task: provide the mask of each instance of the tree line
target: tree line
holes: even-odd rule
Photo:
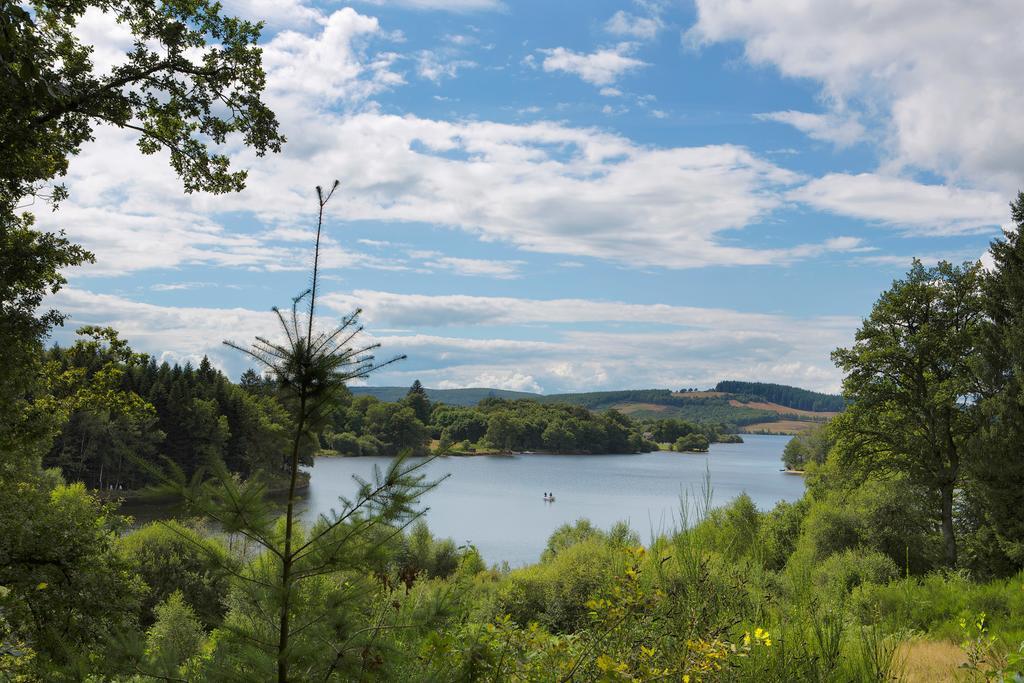
[[[771,383],[736,381],[722,381],[717,384],[714,390],[739,395],[745,399],[758,399],[796,409],[818,412],[841,412],[846,406],[846,401],[842,396],[825,394],[791,386]]]

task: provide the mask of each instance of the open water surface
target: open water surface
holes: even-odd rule
[[[714,507],[725,504],[744,491],[764,510],[781,500],[795,501],[804,493],[803,477],[782,472],[781,453],[790,436],[744,435],[745,444],[713,444],[708,455],[659,452],[646,454],[473,456],[437,458],[423,469],[429,478],[450,475],[421,501],[429,509],[425,518],[434,535],[475,544],[488,564],[506,561],[514,567],[537,561],[551,533],[562,524],[585,517],[602,529],[625,519],[646,544],[652,534],[680,525],[681,495],[701,499],[705,478],[709,475]],[[316,459],[302,513],[306,523],[338,506],[338,496],[353,496],[357,487],[351,476],[356,475],[372,480],[374,466],[386,469],[389,458],[354,458],[324,457]],[[553,491],[557,500],[551,504],[542,500],[544,491]]]

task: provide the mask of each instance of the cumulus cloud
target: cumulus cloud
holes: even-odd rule
[[[746,57],[754,64],[775,66],[782,74],[821,82],[823,98],[839,111],[855,109],[870,117],[877,112],[885,139],[884,151],[896,167],[909,166],[929,170],[960,183],[1015,193],[1021,181],[1020,159],[1024,156],[1024,129],[1019,124],[1019,113],[1024,110],[1024,88],[1020,88],[1020,65],[1024,60],[1024,41],[1020,41],[1019,4],[1016,0],[984,0],[980,2],[912,0],[809,2],[798,0],[697,0],[698,21],[687,34],[695,42],[743,41]]]
[[[420,10],[435,10],[455,12],[459,13],[476,11],[501,10],[505,8],[505,4],[499,0],[361,0],[367,4],[383,6],[394,6]]]
[[[423,265],[429,268],[449,271],[462,276],[485,276],[500,279],[515,279],[521,277],[521,268],[526,265],[524,261],[518,260],[506,261],[445,256],[439,253],[432,253],[424,256]]]
[[[437,51],[423,50],[417,54],[417,72],[420,77],[438,83],[444,78],[454,78],[460,69],[476,67],[478,65],[473,60],[452,58]]]
[[[544,390],[531,375],[520,372],[505,372],[483,371],[468,380],[464,379],[460,380],[445,379],[437,383],[437,388],[444,389],[469,388],[469,387],[503,389],[507,390],[539,393]]]
[[[828,361],[828,351],[849,341],[859,320],[846,317],[797,318],[714,309],[585,300],[538,300],[489,297],[413,296],[359,290],[350,294],[336,293],[323,298],[325,309],[348,314],[356,304],[363,306],[370,330],[391,322],[410,329],[413,333],[368,335],[367,341],[381,342],[384,355],[406,353],[410,359],[374,377],[374,384],[406,384],[418,377],[430,386],[489,386],[548,392],[635,387],[707,386],[727,377],[781,382],[825,390],[836,390],[840,376]],[[196,360],[206,354],[233,376],[246,367],[245,361],[220,344],[225,337],[240,341],[276,332],[276,321],[271,313],[236,308],[166,307],[66,287],[48,303],[72,315],[70,325],[90,323],[115,325],[137,349],[171,361]],[[428,333],[448,326],[469,327],[481,338]],[[586,321],[627,323],[612,329],[580,331],[573,326]],[[563,325],[547,338],[540,324],[549,320]],[[637,351],[643,349],[644,362],[637,364]],[[649,332],[651,322],[664,329]]]
[[[488,239],[501,240],[527,250],[606,259],[630,264],[684,268],[720,264],[773,264],[790,262],[808,245],[780,245],[758,248],[720,242],[718,233],[752,226],[783,205],[783,191],[801,181],[801,177],[755,156],[743,147],[720,145],[660,149],[637,145],[627,138],[597,130],[575,128],[546,121],[517,125],[488,122],[450,122],[366,112],[337,120],[328,137],[307,156],[292,155],[250,171],[250,189],[219,204],[253,212],[265,221],[284,221],[305,209],[307,188],[321,181],[317,169],[333,168],[342,182],[336,213],[344,219],[426,222],[459,228]],[[351,149],[373,150],[365,154],[352,155]]]
[[[252,21],[262,21],[268,27],[272,29],[293,28],[307,28],[324,20],[324,14],[319,10],[310,6],[301,0],[222,0],[222,4],[227,15],[235,16]]]
[[[377,20],[346,8],[326,16],[313,32],[281,31],[264,45],[270,99],[290,140],[282,154],[259,158],[237,145],[228,149],[249,172],[247,191],[229,196],[182,195],[172,172],[157,159],[139,157],[128,132],[98,130],[98,141],[73,160],[68,182],[73,194],[58,218],[41,218],[49,228],[72,222],[79,237],[99,254],[101,273],[193,264],[276,269],[302,267],[306,255],[299,248],[308,231],[293,222],[308,209],[311,187],[324,182],[323,168],[343,181],[331,215],[343,220],[390,221],[442,225],[532,251],[602,259],[638,266],[690,267],[782,264],[834,249],[826,243],[749,245],[721,233],[754,228],[787,202],[783,195],[803,178],[734,145],[655,148],[606,131],[546,121],[515,125],[485,121],[447,121],[383,114],[368,99],[402,81],[393,68],[397,55],[371,51],[371,41],[389,40]],[[324,265],[402,268],[403,264],[327,243]],[[436,263],[436,268],[512,278],[517,265],[448,260]],[[579,69],[598,81],[620,72],[617,66],[594,66],[584,59]],[[234,228],[241,214],[258,227],[241,232]],[[105,172],[115,162],[124,173]]]
[[[645,17],[637,16],[619,9],[605,24],[605,30],[614,35],[646,40],[654,38],[662,26],[661,19],[655,16]]]
[[[1007,218],[1006,198],[1001,193],[960,189],[943,185],[929,185],[895,177],[866,173],[856,175],[833,173],[813,180],[789,193],[790,198],[821,210],[878,222],[900,228],[913,233],[936,235],[952,235],[989,232]]]
[[[362,15],[348,7],[333,13],[323,21],[318,34],[310,34],[289,30],[278,33],[263,48],[263,63],[268,75],[268,98],[278,114],[294,108],[320,107],[361,101],[403,81],[401,75],[389,70],[396,56],[384,53],[369,59],[359,48],[360,40],[382,34],[377,18]]]
[[[545,56],[541,67],[547,72],[559,71],[575,75],[586,82],[599,86],[608,86],[617,81],[620,76],[649,65],[645,62],[628,55],[633,51],[633,44],[626,42],[611,48],[601,49],[591,53],[578,53],[563,47],[539,50]]]
[[[845,118],[836,114],[816,114],[792,110],[756,114],[756,118],[790,125],[814,139],[830,142],[841,148],[850,146],[862,140],[866,130],[859,122],[852,118]]]

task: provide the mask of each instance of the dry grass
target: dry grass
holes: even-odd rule
[[[804,410],[783,406],[779,404],[767,402],[750,402],[744,403],[735,399],[730,399],[729,404],[735,407],[742,407],[772,411],[782,415],[795,415],[802,416],[817,420],[824,421],[838,414],[837,412],[820,412]]]
[[[950,681],[965,681],[970,679],[965,678],[959,667],[966,659],[961,648],[953,642],[916,639],[904,642],[900,647],[899,656],[902,660],[905,676],[903,680],[907,683],[940,683]]]
[[[764,422],[747,425],[741,428],[741,433],[762,433],[788,435],[792,435],[806,430],[821,424],[819,423],[810,421],[788,420],[780,420],[773,422]]]
[[[664,413],[673,410],[673,406],[649,403],[625,403],[615,405],[614,408],[623,414],[630,415],[640,412],[645,412]]]

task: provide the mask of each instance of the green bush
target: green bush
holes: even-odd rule
[[[832,555],[815,567],[812,574],[815,585],[825,589],[831,596],[844,596],[858,586],[869,583],[878,584],[886,584],[899,577],[899,570],[895,563],[885,554],[865,548],[854,548]]]
[[[810,509],[803,525],[803,532],[798,543],[798,548],[807,554],[811,561],[820,562],[832,555],[857,547],[861,544],[860,520],[855,511],[851,508],[829,501],[814,504]]]
[[[586,602],[609,582],[620,562],[619,553],[602,539],[594,537],[566,546],[545,562],[511,572],[500,586],[497,597],[497,605],[501,613],[510,615],[521,627],[536,621],[556,632],[570,633],[586,626],[588,622]]]
[[[680,452],[708,452],[710,444],[707,435],[696,433],[692,433],[679,437],[673,444],[673,450]]]
[[[802,498],[793,504],[782,500],[768,513],[762,516],[756,543],[760,553],[760,558],[764,567],[771,570],[778,571],[784,568],[789,558],[793,553],[800,535],[803,522],[811,505],[806,498]]]
[[[749,555],[754,549],[761,520],[761,516],[752,500],[747,494],[743,493],[726,506],[712,510],[707,517],[698,527],[696,532],[702,535],[706,547],[714,550],[730,560],[736,560]]]
[[[363,435],[358,438],[359,451],[361,456],[372,457],[384,454],[384,444],[377,438],[371,435]]]
[[[353,432],[345,432],[333,435],[330,444],[331,448],[343,456],[357,456],[362,455],[359,438]]]
[[[142,605],[142,623],[151,624],[156,616],[154,611],[157,605],[168,600],[175,591],[180,591],[186,603],[191,606],[202,623],[208,627],[219,624],[224,614],[223,599],[228,590],[228,577],[219,569],[227,563],[227,552],[219,542],[175,521],[151,523],[119,539],[119,551],[133,571],[141,576],[149,588]]]

